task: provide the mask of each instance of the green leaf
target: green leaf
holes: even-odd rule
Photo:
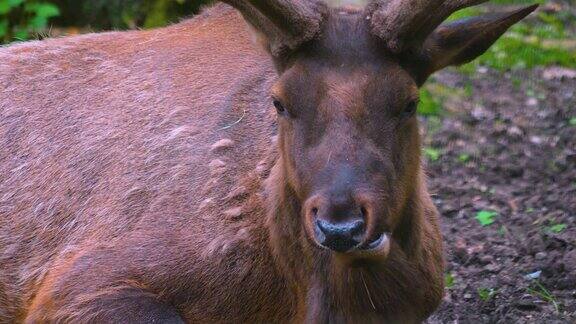
[[[459,161],[463,163],[465,163],[469,161],[471,157],[470,155],[466,153],[463,153],[458,156],[458,161]]]
[[[570,117],[569,124],[572,126],[576,126],[576,117],[572,117],[571,119]]]
[[[489,300],[496,294],[496,290],[495,290],[492,288],[486,288],[482,287],[477,289],[478,294],[481,300],[485,302]]]
[[[8,33],[8,27],[9,29],[8,21],[6,20],[0,20],[0,42]]]
[[[440,101],[434,97],[428,89],[426,87],[420,91],[420,95],[418,109],[418,114],[425,116],[434,116],[440,113],[442,109],[442,105]]]
[[[455,278],[453,274],[451,273],[446,273],[445,276],[445,287],[449,289],[453,287],[455,283]]]
[[[481,225],[482,226],[487,226],[493,223],[494,223],[495,219],[498,215],[498,213],[491,211],[482,210],[477,213],[475,217]]]
[[[23,3],[24,0],[0,0],[0,14],[5,14],[9,13],[12,9],[18,6]]]
[[[425,147],[423,150],[426,157],[431,161],[436,161],[440,158],[441,154],[440,150],[430,147]]]
[[[42,16],[36,16],[32,18],[31,18],[28,23],[28,27],[34,30],[39,30],[43,29],[47,26],[48,22],[47,18],[46,18]]]
[[[25,11],[34,13],[37,17],[41,17],[46,19],[60,15],[60,11],[58,7],[56,5],[48,3],[27,3],[25,6]]]
[[[559,233],[563,231],[567,228],[567,225],[563,223],[559,224],[556,224],[548,227],[548,230],[554,233]]]

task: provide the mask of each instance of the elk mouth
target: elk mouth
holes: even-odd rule
[[[367,242],[362,246],[357,249],[364,251],[376,250],[384,246],[389,244],[389,233],[381,233],[380,235],[375,238]]]
[[[335,253],[336,258],[347,266],[355,268],[362,267],[370,267],[379,264],[385,260],[389,254],[391,246],[391,233],[384,232],[372,239],[367,241],[353,249],[343,253]]]

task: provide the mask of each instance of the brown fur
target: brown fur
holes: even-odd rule
[[[371,31],[363,10],[324,9],[320,33],[294,48],[284,44],[290,53],[269,56],[254,45],[242,19],[228,6],[218,5],[192,20],[158,30],[99,34],[14,45],[0,50],[0,239],[0,322],[338,322],[419,322],[433,312],[443,295],[442,247],[437,214],[429,196],[420,164],[418,125],[414,117],[401,117],[405,106],[417,97],[417,87],[438,65],[430,48],[423,48],[421,56],[394,58]],[[367,207],[366,241],[384,231],[392,232],[390,252],[386,257],[354,258],[318,248],[314,242],[310,206],[326,192],[340,187],[350,191]],[[292,116],[276,116],[271,96],[283,101]],[[435,51],[441,51],[443,29],[430,43]]]

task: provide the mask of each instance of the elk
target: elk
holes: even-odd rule
[[[534,10],[535,6],[442,24],[453,11],[483,2],[479,0],[376,0],[363,7],[333,7],[317,0],[225,0],[192,19],[164,28],[146,31],[112,32],[17,44],[0,49],[0,311],[0,322],[143,323],[313,322],[320,323],[421,322],[436,309],[443,296],[443,251],[437,211],[430,199],[421,163],[417,111],[418,89],[432,73],[448,66],[468,62],[481,54],[512,25]]]

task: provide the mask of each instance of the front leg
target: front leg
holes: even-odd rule
[[[56,296],[50,297],[43,293],[36,298],[25,319],[25,323],[155,323],[185,323],[176,310],[171,306],[161,301],[156,295],[136,287],[123,286],[125,287],[115,287],[100,291],[78,295],[73,297],[69,295],[61,299]]]

